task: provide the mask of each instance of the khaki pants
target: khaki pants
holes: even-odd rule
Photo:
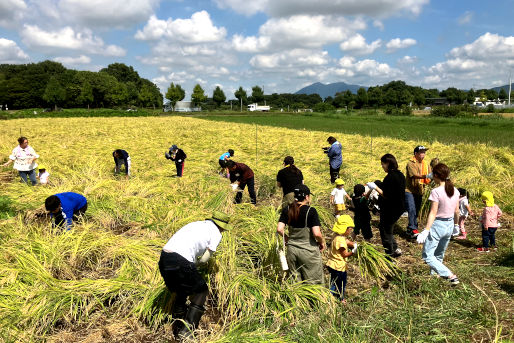
[[[300,280],[310,284],[324,284],[324,279],[323,266],[320,251],[309,250],[293,246],[288,246],[287,259],[291,274],[296,280]]]
[[[290,205],[294,203],[294,192],[289,192],[291,193],[288,193],[283,196],[282,205],[282,209],[287,208],[289,204]]]

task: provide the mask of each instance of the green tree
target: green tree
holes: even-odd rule
[[[490,89],[486,91],[486,95],[488,100],[496,100],[498,97],[498,92],[493,89]]]
[[[467,92],[466,96],[466,100],[468,104],[473,105],[475,101],[476,94],[474,90],[472,89],[471,89]]]
[[[245,105],[246,105],[247,101],[247,92],[240,86],[238,90],[234,93],[234,95],[238,100],[240,104]]]
[[[370,87],[368,90],[368,104],[376,108],[377,107],[382,106],[383,102],[383,93],[381,87],[376,86],[378,87]]]
[[[368,104],[368,96],[367,92],[365,88],[362,87],[358,89],[356,99],[356,104],[357,108],[362,108],[367,106]]]
[[[213,92],[213,101],[215,102],[217,107],[218,107],[222,104],[220,103],[224,103],[226,99],[226,97],[222,89],[218,86],[217,86]]]
[[[66,100],[66,91],[57,80],[55,76],[52,76],[49,81],[46,87],[42,98],[50,104],[54,104],[55,111],[57,110],[57,106]]]
[[[504,88],[501,88],[498,95],[499,99],[504,100],[508,98],[508,95]]]
[[[175,107],[177,101],[181,101],[183,100],[185,96],[185,92],[179,84],[176,85],[172,82],[168,88],[165,98],[166,97],[170,102],[174,111]]]
[[[480,99],[480,102],[486,102],[487,100],[487,95],[485,91],[486,90],[481,90],[479,94],[481,95],[479,95]]]
[[[89,110],[90,108],[90,104],[94,101],[93,90],[91,85],[89,82],[85,81],[85,83],[84,81],[80,90],[79,100],[82,104],[86,103]]]
[[[193,89],[192,96],[191,94],[191,99],[194,105],[197,106],[201,104],[207,98],[202,87],[198,84],[196,84]]]
[[[252,102],[257,103],[262,102],[264,99],[264,93],[261,87],[257,86],[253,86],[255,87],[252,87],[252,97],[251,95]]]

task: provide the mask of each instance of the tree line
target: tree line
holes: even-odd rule
[[[45,61],[40,63],[15,65],[9,64],[0,64],[0,104],[8,104],[9,108],[15,109],[49,107],[55,108],[59,107],[74,108],[83,107],[92,108],[131,106],[161,108],[163,103],[163,98],[158,87],[150,81],[140,77],[134,69],[121,63],[115,63],[97,72],[72,70],[65,68],[61,63],[50,61]]]

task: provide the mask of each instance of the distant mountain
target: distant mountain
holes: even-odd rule
[[[349,89],[352,93],[356,94],[359,88],[364,88],[367,90],[368,87],[365,87],[357,85],[352,85],[341,82],[326,84],[327,85],[318,82],[303,88],[296,92],[295,94],[319,94],[323,100],[324,99],[329,96],[334,97],[336,93],[340,92],[344,92]]]
[[[508,95],[509,90],[509,86],[508,84],[506,85],[492,88],[492,90],[496,90],[494,91],[498,92],[503,88],[507,93]],[[511,86],[511,90],[514,90],[514,83],[512,83]]]

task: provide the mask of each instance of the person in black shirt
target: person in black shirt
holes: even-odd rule
[[[130,174],[131,161],[130,158],[129,154],[124,150],[120,149],[116,149],[113,153],[113,156],[115,164],[115,174],[119,174],[121,170],[121,166],[124,165],[125,167],[125,171],[127,179],[128,178]]]
[[[371,217],[368,205],[368,200],[364,194],[365,192],[365,186],[361,184],[354,185],[354,193],[352,197],[352,204],[350,208],[354,213],[354,222],[355,226],[353,232],[353,237],[357,236],[361,231],[363,236],[365,240],[369,241],[373,235],[371,229]]]
[[[310,207],[311,198],[309,189],[306,185],[300,184],[294,188],[295,201],[287,208],[283,209],[277,226],[277,234],[281,235],[288,247],[286,256],[289,267],[293,277],[300,281],[304,281],[313,284],[323,284],[324,280],[323,267],[321,256],[321,252],[325,249],[325,241],[321,232],[319,216],[315,208]],[[288,234],[285,234],[285,226],[288,225]]]
[[[286,207],[294,202],[294,194],[293,190],[295,186],[304,182],[302,172],[294,164],[294,158],[290,156],[286,156],[283,162],[284,168],[280,170],[277,174],[277,186],[283,190],[283,195],[282,208],[286,208]]]
[[[380,196],[379,200],[380,210],[380,219],[379,228],[382,242],[386,253],[393,257],[399,257],[403,253],[398,249],[396,241],[393,235],[393,229],[394,225],[401,216],[404,211],[405,189],[405,177],[403,173],[398,170],[398,164],[396,158],[391,154],[386,154],[381,157],[381,164],[384,171],[388,173],[384,179],[380,188],[373,182],[368,183],[369,189],[376,189]]]
[[[169,150],[169,154],[168,152],[165,154],[166,158],[171,160],[175,162],[177,173],[176,177],[182,177],[184,168],[184,162],[187,157],[183,150],[178,148],[177,145],[172,145],[172,146]]]

